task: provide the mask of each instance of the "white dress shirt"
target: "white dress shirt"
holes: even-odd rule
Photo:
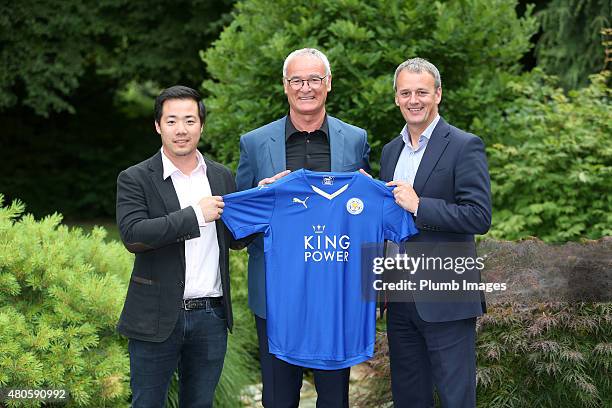
[[[164,153],[163,148],[161,149],[163,168],[163,176],[164,180],[170,176],[182,210],[191,205],[194,209],[199,222],[200,237],[185,241],[185,284],[183,298],[187,299],[203,297],[217,297],[223,295],[219,266],[219,248],[217,238],[215,222],[206,223],[200,207],[198,203],[202,197],[212,196],[210,185],[206,173],[206,165],[200,152],[196,150],[198,163],[190,175],[186,175],[177,168]]]

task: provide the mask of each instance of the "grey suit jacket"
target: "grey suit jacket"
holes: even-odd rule
[[[286,169],[285,134],[285,125],[287,116],[243,135],[240,140],[240,159],[236,176],[236,184],[239,191],[255,187],[261,179],[270,177]],[[367,139],[367,133],[364,129],[348,124],[328,115],[328,119],[331,159],[331,171],[338,172],[348,172],[355,171],[361,168],[369,172],[369,155],[370,149]],[[265,280],[265,269],[263,247],[263,240],[260,235],[249,246],[248,281],[249,307],[257,315],[265,319],[266,313]]]

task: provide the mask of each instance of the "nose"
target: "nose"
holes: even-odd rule
[[[302,80],[302,83],[299,89],[301,92],[306,84],[307,88],[305,92],[307,92],[311,89],[310,82],[307,80]]]
[[[416,92],[411,92],[409,95],[408,100],[409,104],[414,104],[418,103],[417,96],[416,97]]]
[[[185,134],[186,132],[186,128],[185,124],[181,121],[178,121],[177,124],[176,130],[177,134]]]

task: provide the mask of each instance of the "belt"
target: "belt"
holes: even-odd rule
[[[188,311],[188,310],[201,309],[223,306],[223,297],[203,297],[199,298],[183,299],[182,301],[181,308]]]

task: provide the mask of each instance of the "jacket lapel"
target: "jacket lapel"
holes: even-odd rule
[[[384,181],[392,181],[394,177],[394,172],[396,167],[404,145],[403,139],[399,136],[392,142],[393,146],[390,146],[389,159],[388,163],[382,164],[381,162],[381,179]]]
[[[330,166],[332,172],[340,172],[344,170],[343,165],[344,149],[345,139],[340,126],[339,125],[338,120],[328,115],[328,125],[331,161]]]
[[[211,194],[214,196],[221,196],[225,194],[227,189],[225,188],[221,175],[215,166],[213,166],[210,160],[204,156],[204,160],[206,165],[206,176],[208,180],[211,190]],[[220,219],[215,222],[217,239],[220,250],[220,255],[219,259],[222,263],[222,256],[225,246],[223,237],[224,225]]]
[[[151,160],[149,167],[151,171],[151,178],[153,183],[163,201],[167,214],[180,210],[180,203],[175,189],[172,182],[172,178],[163,179],[163,166],[160,150]],[[184,242],[179,245],[180,257],[182,266],[183,276],[178,277],[184,279],[184,274],[186,269],[185,260],[185,247]]]
[[[423,188],[449,142],[450,129],[448,125],[441,117],[433,132],[424,153],[416,174],[413,187],[417,195],[421,194]]]
[[[285,170],[286,168],[285,139],[285,125],[287,117],[278,120],[270,130],[268,143],[268,147],[270,158],[270,163],[272,163],[272,174],[266,175],[264,173],[263,177],[269,177]]]
[[[208,158],[204,156],[204,161],[206,165],[206,176],[208,180],[211,189],[211,193],[213,196],[218,195],[223,195],[224,191],[223,187],[219,173]]]
[[[180,210],[180,204],[170,176],[165,181],[163,178],[163,167],[161,154],[158,150],[157,154],[152,157],[149,167],[151,171],[151,177],[153,184],[156,188],[163,202],[167,212],[169,213]]]

